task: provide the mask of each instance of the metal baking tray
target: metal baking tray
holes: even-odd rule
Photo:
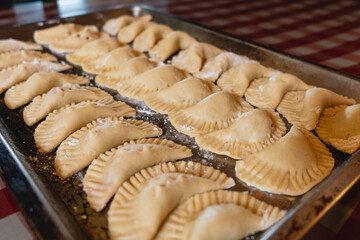
[[[3,93],[0,99],[0,137],[3,145],[0,145],[0,166],[20,209],[25,215],[37,238],[42,239],[108,239],[106,215],[107,208],[99,213],[91,209],[86,201],[86,196],[82,189],[82,178],[85,170],[66,180],[61,180],[56,176],[53,163],[54,152],[49,154],[39,153],[35,146],[33,138],[34,127],[27,127],[22,120],[22,108],[12,111],[5,107]],[[236,185],[232,190],[247,191],[254,196],[267,202],[288,210],[286,216],[266,231],[247,237],[249,239],[299,239],[358,181],[360,170],[360,150],[352,155],[342,153],[329,146],[336,160],[335,168],[327,178],[307,193],[299,197],[291,197],[267,193],[246,185],[235,177],[234,168],[235,162],[231,158],[219,155],[200,149],[194,142],[193,138],[177,132],[171,125],[166,116],[152,111],[142,102],[124,98],[114,91],[109,91],[116,99],[124,101],[137,108],[139,112],[135,118],[149,121],[158,125],[163,129],[164,133],[161,137],[170,139],[188,146],[193,150],[194,156],[190,159],[216,167],[236,179]],[[198,41],[210,43],[220,48],[250,57],[269,67],[294,74],[309,84],[326,88],[355,99],[360,103],[360,82],[359,78],[316,64],[308,62],[291,55],[279,52],[259,44],[236,37],[153,9],[146,6],[139,5],[123,7],[118,9],[94,13],[62,19],[58,19],[7,28],[0,30],[0,39],[14,38],[28,41],[32,39],[33,32],[38,29],[50,27],[59,23],[68,22],[96,25],[101,28],[106,20],[125,14],[141,15],[146,14],[151,14],[155,22],[168,25],[174,29],[184,31],[195,37]],[[85,75],[80,69],[75,69],[68,72],[87,76],[93,79],[93,75]]]

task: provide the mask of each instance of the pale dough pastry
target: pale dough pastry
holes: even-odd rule
[[[43,61],[34,60],[33,62],[25,62],[19,65],[14,66],[0,71],[0,93],[4,92],[5,90],[18,83],[22,82],[26,80],[35,73],[39,72],[64,71],[72,68],[70,65],[53,62]]]
[[[166,25],[160,24],[153,24],[147,28],[141,33],[136,37],[133,43],[133,48],[139,51],[143,52],[148,51],[153,47],[157,44],[156,43],[166,37],[169,33],[174,32],[171,28]]]
[[[190,77],[175,84],[168,88],[147,95],[144,100],[147,105],[155,111],[168,114],[168,113],[177,111],[186,108],[190,107],[196,104],[208,96],[219,90],[217,86],[210,82],[206,82],[196,78]]]
[[[119,30],[117,37],[119,41],[126,43],[130,43],[130,42],[134,41],[135,38],[147,28],[156,23],[149,21],[146,19],[138,19],[137,21],[133,22],[130,24]]]
[[[360,104],[350,106],[342,105],[329,108],[325,108],[321,116],[320,116],[318,124],[315,130],[319,137],[326,143],[332,145],[337,149],[344,152],[351,154],[355,152],[360,146]]]
[[[177,67],[181,69],[183,69],[190,73],[195,73],[200,71],[207,60],[218,55],[224,51],[210,44],[206,43],[195,43],[185,50],[180,51],[178,55],[174,56],[172,59],[172,64]]]
[[[136,141],[132,141],[102,154],[92,162],[87,171],[83,182],[84,190],[87,194],[87,199],[91,206],[97,211],[101,211],[116,192],[123,182],[130,178],[134,174],[142,169],[152,166],[156,164],[191,157],[192,153],[190,149],[182,145],[178,144],[166,139],[156,138],[150,139],[141,139]]]
[[[194,136],[198,134],[203,134],[226,128],[241,114],[249,111],[253,109],[246,101],[239,97],[223,91],[212,94],[191,107],[174,112],[169,113],[169,119],[171,123],[178,131],[191,136]]]
[[[145,21],[150,21],[152,17],[151,15],[145,15],[140,17],[136,17],[128,15],[124,15],[119,17],[110,19],[106,21],[103,27],[103,30],[109,34],[112,35],[116,35],[119,31],[120,30],[126,26],[140,19],[144,20]]]
[[[241,239],[250,234],[267,229],[285,215],[286,211],[259,200],[245,192],[239,192],[223,190],[218,190],[197,194],[188,199],[173,211],[167,219],[160,230],[155,239],[158,240],[181,240],[185,239],[190,240],[236,240]]]
[[[117,116],[119,117],[124,116],[133,116],[136,114],[136,110],[124,103],[119,101],[115,101],[111,99],[106,99],[102,100],[91,100],[69,105],[54,111],[47,116],[45,120],[38,125],[34,133],[35,143],[41,152],[50,152],[55,148],[66,138],[72,133],[88,123],[98,118],[104,117]]]
[[[131,140],[147,137],[154,137],[162,134],[162,130],[156,125],[140,120],[134,120],[130,119],[126,120],[120,117],[109,117],[95,120],[70,135],[67,139],[63,141],[56,152],[55,165],[56,172],[61,179],[64,179],[88,166],[96,157],[112,148]]]
[[[293,126],[287,134],[275,143],[256,153],[236,162],[236,176],[241,180],[262,190],[278,194],[284,194],[293,196],[302,195],[329,175],[334,166],[334,159],[330,152],[322,142],[309,131]]]
[[[8,39],[4,39],[0,40],[0,54],[6,52],[16,50],[42,50],[42,47],[39,45],[35,43],[30,42],[26,42],[19,40],[10,38]]]
[[[25,107],[23,114],[24,121],[29,127],[42,119],[54,110],[65,106],[68,104],[89,100],[113,99],[113,97],[108,93],[96,87],[74,85],[72,84],[65,84],[60,87],[55,87],[46,93],[40,96],[35,97],[29,105]]]
[[[3,69],[7,68],[20,64],[24,62],[30,62],[35,60],[42,61],[49,61],[53,62],[57,60],[57,58],[51,54],[39,52],[40,51],[30,50],[15,50],[13,51],[7,52],[0,54],[0,70]]]
[[[144,100],[147,95],[160,90],[165,89],[184,79],[188,77],[188,74],[184,71],[177,68],[171,65],[162,65],[155,68],[149,70],[138,75],[133,78],[126,81],[120,82],[117,89],[120,94],[127,97],[136,99],[140,100]]]
[[[272,110],[255,109],[241,115],[229,125],[231,126],[224,129],[211,132],[206,134],[202,134],[195,136],[196,143],[202,148],[212,152],[229,156],[236,159],[241,159],[261,150],[272,144],[282,137],[286,132],[286,128],[285,124],[280,117],[278,113]]]
[[[329,90],[322,88],[311,88],[305,91],[295,91],[289,92],[284,96],[277,109],[289,122],[297,126],[303,126],[308,130],[312,130],[317,126],[318,119],[322,112],[325,107],[330,107],[338,105],[350,105],[355,104],[355,100],[349,98],[345,96],[339,95]]]
[[[109,230],[111,239],[120,239],[129,238],[146,240],[153,239],[159,228],[162,222],[175,207],[193,194],[213,190],[228,188],[234,186],[234,180],[218,170],[192,161],[180,161],[173,163],[164,163],[142,170],[134,175],[119,188],[111,204],[108,214]]]

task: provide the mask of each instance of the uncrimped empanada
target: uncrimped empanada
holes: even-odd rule
[[[69,65],[65,64],[60,64],[55,62],[41,61],[35,60],[32,62],[25,62],[19,65],[14,66],[7,69],[0,70],[0,93],[4,92],[7,89],[16,84],[24,81],[28,79],[32,75],[37,72],[64,71],[73,68]]]
[[[23,114],[24,122],[29,126],[30,126],[37,122],[54,110],[65,106],[68,104],[89,100],[113,99],[113,97],[108,93],[96,87],[82,86],[70,84],[66,84],[61,87],[55,87],[46,93],[40,96],[35,97],[29,105],[25,107]]]
[[[188,34],[184,32],[180,31],[175,31],[170,33],[166,36],[166,37],[157,43],[149,52],[150,57],[157,59],[161,61],[165,61],[167,59],[173,54],[179,50],[183,49],[187,49],[189,47],[193,44],[197,42],[197,41]]]
[[[134,174],[142,169],[159,163],[191,157],[192,153],[190,149],[182,145],[177,144],[167,139],[155,138],[150,139],[141,139],[136,141],[132,141],[109,151],[95,159],[89,167],[84,178],[84,190],[87,194],[87,199],[91,207],[98,211],[102,210],[116,192],[123,182],[130,178]]]
[[[55,164],[55,168],[58,175],[62,180],[81,170],[87,166],[97,157],[102,153],[125,142],[135,139],[158,136],[162,134],[162,130],[155,125],[141,120],[134,120],[130,119],[126,120],[120,117],[109,117],[95,120],[75,132],[62,142],[56,153]]]
[[[249,111],[253,109],[247,102],[240,97],[224,91],[220,91],[213,94],[200,101],[200,102],[193,106],[176,112],[169,113],[169,119],[171,123],[178,131],[191,136],[194,136],[198,134],[203,134],[226,128],[241,114]]]
[[[44,121],[39,124],[35,130],[34,135],[36,146],[43,152],[50,152],[62,142],[65,138],[78,129],[97,118],[115,116],[132,116],[136,114],[136,110],[124,103],[119,101],[115,101],[111,99],[105,99],[103,100],[93,100],[81,102],[76,104],[72,104],[54,111],[48,115]]]
[[[127,97],[136,99],[140,100],[144,100],[147,95],[160,90],[165,89],[186,78],[189,75],[184,71],[179,69],[171,65],[162,65],[155,68],[149,70],[138,75],[133,78],[126,81],[120,82],[117,89],[120,94]]]
[[[344,152],[351,154],[355,152],[360,146],[360,104],[350,106],[342,105],[329,108],[325,108],[321,116],[320,116],[318,124],[315,130],[319,137],[326,143],[332,145],[337,149]]]
[[[110,19],[104,23],[103,30],[111,35],[116,35],[119,31],[121,29],[135,21],[141,19],[144,21],[150,21],[152,17],[151,15],[145,15],[140,17],[136,17],[128,15],[124,15],[119,17]]]
[[[207,60],[225,51],[207,43],[195,43],[185,50],[180,51],[178,55],[177,55],[172,58],[172,64],[177,67],[191,73],[195,73],[200,71]]]
[[[169,33],[174,32],[171,28],[166,25],[160,24],[153,24],[147,28],[140,34],[136,37],[133,43],[133,48],[139,51],[143,52],[148,51],[159,41],[166,37]]]
[[[218,190],[196,194],[187,200],[172,212],[163,225],[155,239],[160,240],[164,239],[169,240],[181,240],[185,239],[192,240],[207,240],[211,239],[215,240],[234,239],[234,240],[241,239],[250,234],[267,229],[285,215],[286,211],[259,200],[250,195],[246,192],[239,192],[223,190]]]
[[[121,47],[120,47],[111,51],[103,56],[93,61],[91,61],[82,65],[83,71],[94,74],[102,74],[110,72],[119,69],[121,65],[127,62],[131,59],[141,56],[145,56],[143,54],[133,49],[126,45],[127,46]]]
[[[102,39],[99,39],[88,43],[83,46],[72,53],[65,56],[67,61],[68,61],[73,64],[82,66],[84,64],[89,64],[93,61],[103,56],[113,50],[122,46],[124,46],[124,44],[115,39],[111,38],[106,38]]]
[[[147,57],[136,57],[121,65],[119,65],[117,69],[113,71],[103,74],[96,76],[95,81],[98,84],[105,87],[112,89],[117,90],[119,82],[125,81],[136,76],[137,75],[149,70],[157,66],[157,62],[149,60]]]
[[[196,78],[190,77],[183,80],[166,89],[149,94],[145,98],[145,102],[149,107],[158,112],[164,113],[168,114],[168,113],[177,111],[194,105],[199,102],[203,99],[210,95],[219,90],[216,85],[210,82],[206,82]]]
[[[57,59],[56,57],[50,54],[37,51],[33,50],[15,50],[13,51],[7,52],[0,54],[0,70],[3,69],[7,68],[20,64],[24,62],[30,62],[35,60],[42,61],[56,61]]]
[[[339,95],[329,90],[322,88],[311,88],[305,91],[295,91],[289,92],[285,95],[277,108],[280,113],[291,123],[297,126],[303,126],[308,130],[312,130],[317,126],[318,119],[321,114],[322,110],[326,107],[330,107],[338,105],[350,105],[355,104],[355,100],[349,98],[345,96]]]
[[[279,139],[286,133],[286,128],[285,124],[280,117],[278,113],[272,110],[255,109],[241,115],[229,125],[231,126],[224,129],[215,131],[205,134],[200,134],[195,137],[196,143],[202,148],[212,152],[229,156],[237,159],[241,159],[265,148]]]
[[[256,153],[236,162],[236,176],[241,180],[262,190],[278,194],[284,194],[294,196],[301,195],[309,190],[329,175],[334,166],[334,159],[330,152],[322,142],[310,132],[304,129],[293,126],[289,132],[282,138],[275,143]]]
[[[147,28],[156,23],[150,21],[147,19],[141,19],[141,18],[137,20],[119,30],[117,37],[121,42],[128,43],[132,42],[137,36]]]
[[[162,222],[175,207],[193,194],[212,190],[228,188],[234,186],[234,180],[218,170],[192,161],[181,161],[173,163],[163,163],[150,168],[144,169],[137,173],[122,185],[117,192],[111,204],[108,215],[110,238],[115,239],[131,238],[145,240],[153,238]]]
[[[42,47],[39,45],[35,43],[30,42],[26,42],[19,40],[10,38],[8,39],[4,39],[0,40],[0,54],[3,53],[16,50],[42,50]]]

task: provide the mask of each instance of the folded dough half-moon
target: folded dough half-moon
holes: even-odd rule
[[[193,136],[199,134],[203,134],[226,128],[241,114],[249,111],[253,109],[247,102],[240,97],[236,96],[224,91],[220,91],[210,95],[193,106],[176,112],[169,113],[169,119],[172,125],[180,132]]]
[[[305,91],[293,91],[289,92],[284,96],[277,109],[289,122],[297,126],[302,126],[309,130],[313,130],[316,126],[321,113],[325,107],[330,107],[338,105],[351,105],[356,103],[355,100],[335,93],[329,90],[322,88],[311,88]]]
[[[31,42],[26,42],[19,40],[10,38],[8,39],[4,39],[0,40],[0,54],[6,52],[17,50],[42,50],[42,47],[39,45],[35,43]]]
[[[224,129],[211,132],[206,134],[202,134],[195,136],[196,143],[202,148],[212,152],[229,156],[237,159],[241,159],[265,148],[279,139],[286,133],[286,127],[279,114],[273,110],[255,109],[241,115],[229,125],[231,126]]]
[[[13,51],[7,52],[0,54],[0,70],[3,69],[20,64],[24,62],[30,62],[35,60],[42,61],[48,61],[53,62],[57,60],[58,59],[54,56],[50,54],[32,50],[15,50]]]
[[[351,154],[355,152],[360,146],[360,104],[350,106],[342,105],[329,108],[325,108],[321,116],[320,116],[318,124],[315,130],[319,137],[326,143],[332,145],[337,149],[344,152]]]
[[[166,25],[160,24],[153,24],[147,28],[141,33],[136,37],[133,43],[133,48],[139,51],[143,52],[148,51],[153,47],[154,47],[156,43],[166,37],[169,33],[173,32],[173,29],[172,29]]]
[[[118,37],[119,41],[126,43],[130,43],[131,42],[142,32],[147,28],[156,23],[149,21],[146,19],[139,19],[119,30],[117,37]]]
[[[106,204],[116,192],[123,182],[130,178],[134,174],[144,168],[160,163],[191,157],[192,153],[190,149],[182,145],[178,144],[166,139],[156,138],[149,139],[141,139],[136,141],[132,141],[102,154],[92,162],[87,171],[83,182],[84,190],[87,194],[87,199],[92,207],[97,211],[102,210]]]
[[[284,194],[294,196],[301,195],[309,190],[329,175],[334,166],[334,159],[330,152],[322,142],[309,131],[293,126],[287,134],[275,143],[256,153],[236,162],[236,168],[235,166],[236,175],[239,179],[262,190],[278,194]]]
[[[111,35],[116,35],[119,31],[120,30],[126,26],[139,19],[145,20],[146,21],[150,21],[152,17],[151,15],[145,15],[140,17],[136,17],[128,15],[124,15],[119,17],[110,19],[106,21],[103,27],[103,30]]]
[[[109,230],[111,239],[118,239],[129,238],[146,240],[147,239],[153,239],[162,222],[175,207],[193,194],[213,190],[228,188],[234,186],[234,180],[218,170],[192,161],[181,161],[173,163],[164,163],[144,169],[137,173],[122,185],[117,192],[112,202],[108,214]]]
[[[250,234],[267,229],[285,215],[286,211],[259,200],[245,192],[239,192],[224,190],[220,190],[196,194],[187,200],[174,210],[165,222],[157,235],[155,239],[160,240],[164,239],[169,240],[180,240],[184,239],[193,240],[206,240],[210,239],[215,240],[232,239],[236,240],[241,239]]]
[[[46,93],[40,96],[35,97],[29,105],[25,107],[23,114],[24,122],[29,126],[33,125],[54,110],[66,106],[67,104],[76,103],[89,100],[114,99],[110,94],[99,88],[95,87],[74,85],[75,84],[66,84],[59,87],[55,87]]]
[[[105,99],[101,100],[91,100],[69,105],[54,111],[48,115],[44,121],[39,124],[35,130],[34,135],[36,146],[43,152],[50,152],[62,142],[67,137],[78,129],[90,122],[98,118],[117,116],[119,117],[124,116],[132,116],[136,114],[136,110],[121,101],[115,101],[111,99]]]

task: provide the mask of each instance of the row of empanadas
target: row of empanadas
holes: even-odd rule
[[[107,33],[111,35],[115,35],[122,29],[132,23],[138,20],[145,21],[150,21],[152,17],[151,15],[145,15],[140,17],[136,17],[128,15],[124,15],[119,17],[111,19],[107,21],[106,22],[103,27],[103,30]]]

